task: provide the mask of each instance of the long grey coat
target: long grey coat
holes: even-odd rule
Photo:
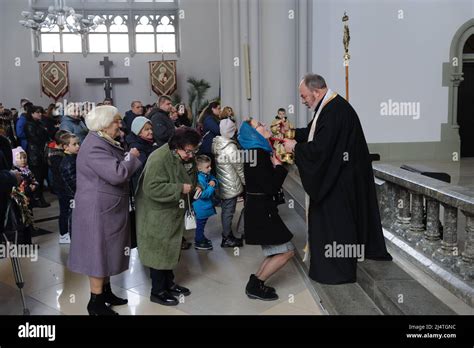
[[[68,265],[69,269],[75,272],[97,277],[105,277],[118,274],[128,269],[129,259],[127,248],[130,244],[129,205],[129,180],[137,169],[141,166],[141,162],[134,156],[125,157],[124,150],[113,145],[101,137],[95,132],[90,132],[86,137],[82,145],[77,158],[77,186],[72,217],[71,244]]]

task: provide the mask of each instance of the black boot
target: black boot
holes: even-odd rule
[[[271,301],[276,300],[279,298],[277,294],[268,287],[264,285],[264,282],[259,279],[252,273],[246,287],[246,294],[249,298],[254,299],[259,299],[265,301]]]
[[[258,286],[268,289],[268,291],[275,293],[276,293],[276,289],[272,287],[268,286],[263,283],[265,283],[264,281],[259,279],[258,277],[254,276],[255,280],[253,281],[258,282],[261,284]]]
[[[268,289],[268,291],[275,293],[276,293],[276,289],[270,286],[265,285],[263,280],[261,280],[257,278],[258,281],[260,282],[261,286]]]
[[[124,305],[128,303],[128,299],[123,299],[118,297],[114,294],[112,292],[110,283],[108,283],[104,285],[103,290],[104,298],[106,303],[110,305],[115,306]]]
[[[118,313],[114,311],[105,304],[105,297],[103,293],[101,294],[95,294],[91,293],[91,297],[89,302],[87,306],[87,308],[89,315],[118,315]]]

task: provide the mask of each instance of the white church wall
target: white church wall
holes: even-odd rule
[[[346,10],[350,18],[350,101],[358,113],[369,143],[432,142],[440,141],[442,123],[446,123],[448,118],[448,87],[442,87],[442,63],[448,61],[451,42],[457,29],[474,15],[474,0],[417,0],[380,1],[376,0],[313,0],[313,18],[312,71],[324,76],[331,88],[345,96],[345,73],[343,65],[342,16]],[[396,106],[411,107],[413,110],[406,109],[408,116],[396,115]],[[414,104],[394,104],[396,103],[416,103]],[[387,111],[384,106],[390,107]]]
[[[41,93],[40,89],[38,61],[53,59],[52,54],[41,54],[38,58],[34,57],[31,42],[31,32],[19,24],[20,12],[28,8],[28,0],[0,0],[0,41],[2,46],[0,50],[0,102],[9,107],[18,107],[20,98],[27,97],[37,104],[46,106],[54,101]],[[212,85],[206,97],[210,99],[219,96],[219,61],[218,0],[180,0],[180,9],[185,10],[185,18],[180,20],[180,42],[181,48],[180,57],[165,54],[165,59],[177,59],[178,85],[178,92],[186,102],[188,84],[185,80],[190,76],[206,80]],[[79,54],[56,54],[54,59],[69,61],[70,93],[64,97],[69,101],[101,101],[104,97],[103,86],[85,84],[85,77],[104,77],[104,68],[98,64],[106,55],[115,64],[111,69],[111,77],[129,77],[129,83],[125,85],[114,85],[114,102],[121,112],[129,111],[131,100],[140,99],[146,104],[155,102],[157,98],[156,94],[150,91],[150,83],[148,61],[161,60],[161,54],[136,54],[130,58],[130,66],[125,66],[124,59],[130,55],[113,53],[88,54],[86,58]],[[21,58],[21,66],[15,66],[15,58]]]

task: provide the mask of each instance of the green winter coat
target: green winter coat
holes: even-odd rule
[[[168,144],[165,144],[150,155],[138,183],[138,187],[135,195],[136,215],[137,241],[139,257],[143,265],[160,270],[171,270],[177,265],[181,250],[181,244],[184,231],[184,217],[188,204],[186,195],[182,194],[183,183],[192,184],[195,188],[196,180],[196,171],[195,162],[187,166],[191,167],[187,170],[179,157],[170,150]]]

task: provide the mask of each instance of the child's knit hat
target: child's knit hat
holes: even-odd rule
[[[18,167],[17,156],[17,154],[22,153],[22,152],[26,154],[25,150],[20,146],[17,147],[13,149],[12,150],[13,164]]]

